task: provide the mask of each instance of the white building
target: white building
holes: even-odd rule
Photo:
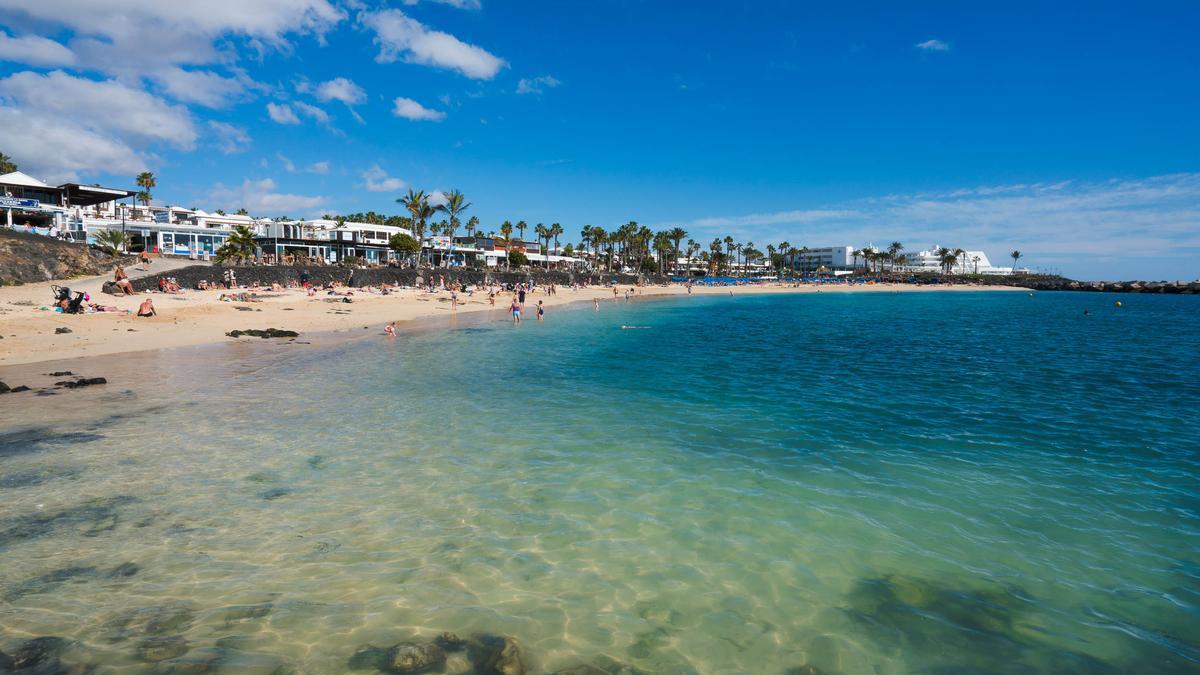
[[[862,260],[861,256],[856,261],[853,254],[856,249],[851,246],[835,246],[831,247],[810,248],[806,251],[801,251],[796,257],[799,265],[806,270],[815,270],[823,267],[829,270],[843,270],[861,266]]]
[[[965,250],[963,254],[959,255],[954,266],[950,271],[956,274],[973,274],[1006,275],[1013,273],[1013,267],[997,267],[992,264],[984,251],[980,250]],[[940,247],[935,244],[927,250],[905,253],[905,263],[900,269],[910,272],[930,272],[939,273],[943,272],[941,257],[939,253]]]

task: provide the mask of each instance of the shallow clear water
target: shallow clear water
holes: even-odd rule
[[[145,635],[180,635],[194,654],[220,653],[229,672],[342,672],[355,647],[451,632],[515,635],[540,673],[609,657],[646,672],[779,673],[808,664],[826,673],[1045,672],[1197,672],[1200,664],[1200,297],[1016,293],[877,294],[679,299],[552,311],[544,325],[493,321],[387,339],[373,335],[334,346],[255,344],[164,352],[73,367],[111,380],[109,386],[0,401],[0,648],[29,635],[60,635],[76,641],[66,658],[118,671],[148,670],[136,651]]]

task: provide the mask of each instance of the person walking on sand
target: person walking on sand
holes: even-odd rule
[[[525,300],[526,292],[523,285],[519,287],[518,296],[519,304],[523,307]]]
[[[539,300],[537,304],[537,320],[541,323],[544,319],[544,313],[545,313],[543,301]]]
[[[148,271],[151,261],[148,252],[144,249],[140,254],[141,269],[144,271]]]
[[[510,308],[513,316],[514,324],[519,324],[521,321],[521,306],[518,301],[517,297],[514,297]]]

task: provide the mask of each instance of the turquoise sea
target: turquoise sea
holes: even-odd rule
[[[597,663],[606,672],[680,673],[1200,673],[1200,297],[966,292],[696,297],[550,310],[544,324],[469,319],[388,339],[375,333],[316,344],[249,343],[71,363],[80,374],[107,376],[110,384],[45,396],[0,397],[0,651],[36,635],[65,637],[63,664],[92,663],[101,672],[339,673],[359,646],[429,639],[441,632],[506,634],[520,642],[532,674]],[[453,653],[445,672],[471,672],[466,655]]]

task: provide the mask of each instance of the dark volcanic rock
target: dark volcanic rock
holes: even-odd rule
[[[69,641],[59,637],[39,637],[24,641],[17,649],[12,656],[13,667],[15,671],[39,669],[37,672],[57,672],[54,668],[58,663],[58,658],[66,649],[70,645]]]
[[[69,334],[73,332],[69,327],[56,327],[55,334]]]
[[[109,620],[105,625],[104,638],[110,641],[117,642],[140,636],[159,636],[182,632],[192,625],[195,614],[190,608],[182,606],[155,606],[128,610]]]
[[[468,656],[476,672],[480,675],[523,675],[528,672],[523,651],[515,639],[504,636],[481,634],[473,637],[468,644]]]
[[[51,514],[33,514],[6,521],[0,521],[0,550],[9,544],[45,535],[58,528],[75,527],[77,532],[85,536],[95,536],[115,528],[119,520],[118,507],[137,501],[135,497],[119,496],[110,498],[90,500],[78,506]]]
[[[181,636],[157,636],[143,639],[137,644],[137,655],[140,660],[150,662],[157,662],[179,657],[188,652],[188,641]]]
[[[74,376],[74,373],[71,371],[56,371],[47,374],[47,376],[52,377],[67,377]]]
[[[18,393],[28,391],[30,390],[30,387],[24,385],[20,385],[11,389],[11,393]]]
[[[11,388],[6,384],[4,382],[0,381],[0,394],[7,393],[9,392]]]
[[[6,673],[15,669],[14,663],[13,659],[9,655],[2,651],[0,651],[0,673]]]
[[[58,467],[50,466],[48,467],[0,475],[0,488],[10,488],[36,486],[51,480],[62,479],[73,479],[79,476],[81,470],[70,467]]]
[[[4,596],[6,601],[14,601],[26,595],[37,594],[47,592],[68,581],[82,577],[89,577],[95,575],[96,567],[71,566],[63,568],[20,582],[10,589]]]
[[[230,337],[237,338],[244,335],[246,336],[257,337],[265,339],[270,338],[294,338],[300,335],[294,331],[273,328],[269,328],[265,330],[255,329],[230,331],[226,335]]]
[[[456,634],[449,632],[443,632],[434,639],[434,644],[440,647],[447,652],[455,652],[464,649],[468,642]]]
[[[110,578],[118,578],[127,577],[135,575],[140,571],[140,567],[136,563],[130,562],[126,562],[115,567],[107,573]]]
[[[278,499],[293,493],[293,489],[285,487],[277,487],[259,493],[258,495],[260,498],[268,501]]]
[[[438,645],[427,643],[419,643],[403,642],[392,647],[388,653],[388,661],[385,670],[392,673],[398,673],[406,675],[431,672],[441,669],[446,663],[446,654]]]
[[[229,607],[225,610],[223,617],[226,626],[261,618],[267,616],[272,610],[274,606],[270,603],[261,603],[263,604],[241,605],[237,605]]]
[[[107,384],[106,378],[102,377],[96,377],[92,378],[79,378],[75,380],[60,381],[55,383],[58,386],[66,387],[70,389],[88,386]]]

